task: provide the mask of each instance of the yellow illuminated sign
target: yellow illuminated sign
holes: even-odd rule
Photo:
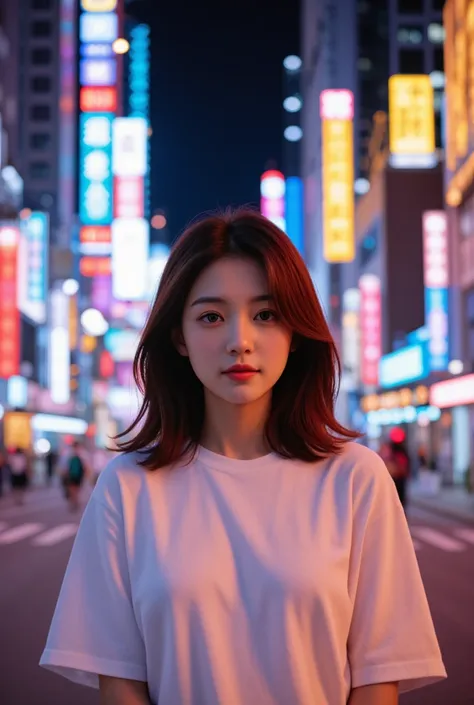
[[[379,395],[370,395],[362,397],[361,402],[361,408],[366,413],[383,409],[390,409],[411,406],[423,406],[429,403],[429,389],[425,386],[418,386],[413,390],[409,388],[404,388],[400,390],[386,393]]]
[[[323,225],[324,257],[326,261],[333,263],[350,262],[355,258],[354,211],[353,121],[348,119],[322,119],[322,174],[323,196]]]
[[[27,451],[30,447],[32,442],[31,414],[26,412],[6,412],[3,419],[4,429],[4,446],[9,449],[20,448]]]
[[[435,151],[434,102],[434,94],[432,85],[428,75],[394,75],[389,78],[389,142],[391,154],[401,156],[431,156]]]
[[[107,12],[115,10],[118,4],[118,0],[81,0],[81,7],[83,11],[90,12]]]

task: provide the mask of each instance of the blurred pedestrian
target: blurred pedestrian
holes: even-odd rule
[[[7,476],[8,469],[7,456],[6,452],[0,448],[0,497],[4,496],[3,495],[4,487],[4,482]]]
[[[240,211],[197,222],[176,242],[168,260],[135,359],[137,379],[144,393],[141,411],[118,445],[123,452],[101,473],[82,520],[64,580],[41,664],[75,681],[100,688],[104,703],[204,705],[315,705],[396,705],[400,692],[446,677],[408,526],[391,480],[378,455],[351,440],[358,435],[338,424],[334,414],[334,398],[339,369],[336,348],[305,264],[288,237],[274,224],[256,212]]]
[[[51,486],[56,471],[56,467],[58,462],[58,455],[56,451],[51,448],[47,454],[45,458],[46,468],[46,475],[47,485]]]
[[[390,441],[382,446],[380,453],[394,482],[402,506],[406,511],[407,499],[407,486],[411,471],[409,454],[406,448],[405,435],[401,429],[394,429],[390,435]]]
[[[14,495],[15,501],[18,505],[22,505],[24,503],[26,491],[29,483],[29,471],[30,469],[28,457],[26,453],[23,449],[17,447],[9,454],[8,461],[10,472],[12,490]]]
[[[63,479],[63,484],[65,488],[66,497],[72,511],[77,511],[80,507],[80,494],[81,488],[88,473],[88,465],[83,451],[80,442],[76,440],[73,442],[70,455],[67,459]]]

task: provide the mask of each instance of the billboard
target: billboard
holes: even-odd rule
[[[474,404],[474,374],[470,374],[433,384],[430,389],[430,403],[440,409]]]
[[[20,312],[17,305],[18,252],[20,232],[16,224],[5,224],[0,224],[0,379],[7,379],[12,376],[18,375],[20,370]]]
[[[115,118],[113,125],[112,152],[112,170],[114,175],[120,177],[144,177],[147,171],[147,148],[148,128],[147,121],[143,118],[137,117],[133,118],[129,117],[124,118]]]
[[[434,93],[432,84],[429,76],[424,74],[414,75],[404,75],[399,74],[389,77],[389,138],[390,162],[393,167],[408,168],[427,168],[435,166],[437,162],[435,138],[434,105]]]
[[[261,195],[260,206],[261,213],[283,231],[286,231],[285,206],[285,197],[286,187],[284,175],[279,170],[268,170],[262,174],[261,178],[260,191]]]
[[[95,13],[87,12],[82,12],[80,19],[80,41],[85,44],[90,43],[113,43],[118,37],[118,15],[114,12]]]
[[[425,320],[429,336],[428,345],[431,371],[441,371],[447,369],[449,362],[449,298],[448,294],[449,276],[447,220],[446,214],[442,211],[426,211],[423,215],[424,284],[425,288]]]
[[[19,240],[18,259],[18,306],[21,312],[36,323],[43,324],[46,320],[46,301],[48,285],[48,271],[49,217],[47,213],[41,212],[31,212],[29,216],[20,219],[21,231]]]
[[[379,363],[382,352],[382,299],[380,278],[374,275],[368,274],[362,276],[359,281],[360,301],[360,324],[361,346],[361,382],[367,386],[377,386],[379,379]]]
[[[101,86],[99,87],[87,86],[81,88],[79,102],[81,112],[110,112],[114,113],[117,108],[117,88],[114,86]]]
[[[145,24],[140,24],[135,26],[130,30],[129,73],[129,94],[128,98],[129,106],[129,115],[132,117],[142,117],[149,121],[150,99],[150,28]]]
[[[354,199],[353,108],[353,93],[347,90],[324,90],[320,97],[320,113],[322,124],[322,180],[323,202],[323,245],[324,259],[328,262],[332,263],[351,262],[355,256]]]
[[[80,173],[79,190],[80,220],[83,225],[109,225],[113,217],[113,187],[112,164],[112,126],[114,117],[112,113],[92,114],[82,113],[80,117]]]
[[[113,220],[112,229],[112,271],[113,295],[116,300],[123,301],[142,301],[147,299],[147,283],[149,244],[149,223],[143,218],[122,218]]]
[[[404,385],[418,381],[423,379],[429,375],[429,363],[425,343],[407,346],[380,358],[379,369],[379,383],[382,388],[390,388]]]

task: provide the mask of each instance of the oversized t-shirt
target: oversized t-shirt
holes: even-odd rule
[[[346,705],[351,688],[382,682],[399,682],[401,692],[431,683],[446,676],[407,524],[392,481],[380,457],[363,446],[349,442],[342,453],[316,463],[284,459],[274,454],[251,460],[232,460],[200,447],[192,463],[152,472],[140,468],[135,454],[117,456],[102,473],[83,516],[61,590],[41,665],[85,685],[97,687],[99,674],[147,682],[153,705]]]

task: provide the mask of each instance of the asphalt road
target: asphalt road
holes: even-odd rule
[[[98,693],[73,684],[38,667],[38,661],[43,648],[51,617],[79,518],[68,511],[58,489],[35,491],[23,507],[13,507],[9,498],[0,500],[0,639],[1,643],[0,678],[0,705],[99,705]],[[415,508],[410,511],[412,534],[449,676],[447,681],[406,695],[401,698],[402,705],[474,705],[474,527]]]

